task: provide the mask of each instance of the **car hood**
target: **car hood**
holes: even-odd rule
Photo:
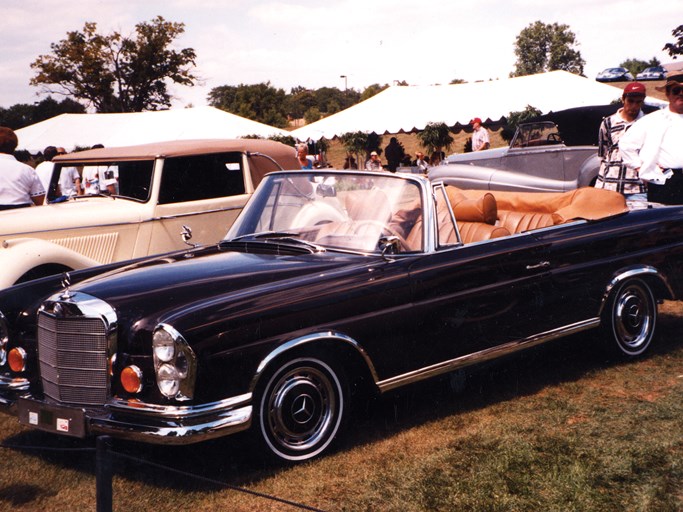
[[[71,292],[81,292],[104,301],[116,310],[120,321],[152,329],[158,321],[174,322],[181,317],[188,316],[188,310],[197,311],[204,308],[223,307],[230,303],[251,304],[255,301],[263,300],[268,293],[302,287],[328,277],[334,273],[334,269],[368,265],[377,258],[327,253],[298,255],[284,249],[280,254],[249,253],[212,247],[193,252],[193,257],[187,257],[182,253],[146,260],[79,283],[71,288]]]
[[[34,207],[7,210],[0,212],[0,236],[24,236],[35,232],[56,231],[63,229],[70,229],[119,223],[140,222],[142,205],[134,201],[116,198],[95,196],[76,199],[63,202]],[[50,219],[49,228],[46,223],[46,219]]]

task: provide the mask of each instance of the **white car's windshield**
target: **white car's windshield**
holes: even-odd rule
[[[262,183],[247,207],[227,235],[226,240],[253,238],[294,238],[326,248],[368,252],[380,251],[382,246],[390,236],[400,247],[400,252],[418,251],[422,249],[422,201],[419,183],[398,175],[370,173],[327,172],[279,173],[268,176]]]

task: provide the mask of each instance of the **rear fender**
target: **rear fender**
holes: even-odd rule
[[[596,153],[585,160],[580,168],[577,181],[577,187],[593,186],[598,175],[601,161],[599,156]]]

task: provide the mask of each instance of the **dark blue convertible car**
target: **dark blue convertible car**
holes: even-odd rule
[[[286,461],[303,461],[326,451],[343,430],[352,401],[370,391],[380,393],[582,331],[599,329],[595,350],[606,349],[627,359],[645,354],[655,335],[658,300],[679,298],[683,281],[683,208],[646,205],[631,210],[620,194],[586,187],[563,193],[523,193],[457,189],[445,178],[433,181],[414,175],[316,170],[268,174],[223,241],[156,257],[78,271],[26,283],[0,292],[0,407],[28,427],[79,437],[104,434],[153,443],[191,443],[250,429],[268,453]]]

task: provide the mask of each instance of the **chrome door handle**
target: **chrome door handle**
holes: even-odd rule
[[[542,261],[537,264],[533,265],[527,265],[526,268],[528,270],[534,270],[539,269],[546,268],[550,266],[550,262],[548,261]]]

